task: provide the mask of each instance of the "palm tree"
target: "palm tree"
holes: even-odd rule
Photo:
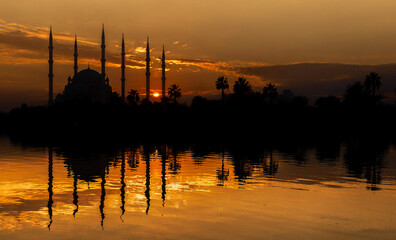
[[[181,90],[178,85],[174,84],[173,84],[169,87],[168,92],[169,98],[173,98],[173,100],[176,104],[177,102],[177,98],[180,98],[181,96]]]
[[[139,103],[140,99],[140,98],[139,94],[137,90],[131,89],[129,93],[128,92],[127,101],[132,105],[137,105]]]
[[[237,95],[242,95],[247,94],[252,92],[252,88],[249,82],[244,78],[240,77],[235,83],[233,87],[234,93]]]
[[[373,99],[376,95],[376,91],[380,88],[381,84],[381,78],[377,73],[373,72],[370,73],[370,74],[366,76],[366,79],[364,83],[365,90],[367,91],[368,95],[371,95]]]
[[[222,103],[224,103],[224,89],[229,89],[229,86],[227,78],[223,76],[219,76],[216,82],[216,88],[217,90],[221,90],[222,98]]]
[[[278,96],[277,88],[275,88],[275,85],[271,83],[269,83],[263,88],[263,92],[264,98],[269,100],[269,104],[272,105],[272,101]]]

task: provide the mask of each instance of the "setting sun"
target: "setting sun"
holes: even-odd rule
[[[155,97],[159,97],[161,95],[158,93],[154,93],[153,96]]]

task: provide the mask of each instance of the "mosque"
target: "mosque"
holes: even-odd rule
[[[105,55],[106,51],[104,26],[103,25],[101,40],[101,73],[89,68],[79,71],[78,70],[78,62],[77,37],[75,37],[74,48],[74,72],[73,77],[69,76],[67,83],[62,94],[57,94],[56,101],[88,100],[92,102],[107,103],[110,101],[112,93],[112,88],[109,83],[110,83],[109,79],[106,73],[106,60]],[[49,41],[49,75],[48,73],[49,81],[49,96],[48,105],[53,105],[54,101],[53,94],[53,66],[54,62],[53,57],[53,43],[52,28],[50,28]],[[124,36],[122,36],[121,65],[121,98],[125,103],[125,83],[126,79],[125,74],[125,47]],[[146,99],[150,101],[150,55],[149,40],[147,37],[146,58]],[[162,97],[165,97],[165,52],[163,48],[162,61]]]

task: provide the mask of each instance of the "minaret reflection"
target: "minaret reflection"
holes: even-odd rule
[[[73,217],[75,217],[76,213],[77,213],[79,208],[78,203],[78,198],[77,187],[78,179],[76,174],[74,174],[73,181],[74,179],[73,184],[73,203],[76,207],[73,212]]]
[[[49,146],[48,151],[48,195],[49,193],[47,206],[48,210],[48,214],[50,219],[50,221],[48,225],[48,229],[50,230],[51,225],[53,221],[52,219],[52,215],[53,197],[53,153],[52,146]]]
[[[102,230],[104,229],[103,226],[104,221],[105,217],[104,211],[105,205],[104,205],[106,193],[105,188],[105,184],[106,182],[105,177],[105,173],[103,173],[101,177],[101,191],[100,206],[99,206],[101,217],[101,222]]]
[[[162,183],[161,187],[162,191],[161,196],[162,200],[162,204],[163,208],[165,206],[166,194],[166,161],[168,156],[167,155],[167,145],[165,144],[162,150],[161,155],[161,167],[162,165],[161,173],[161,177]]]
[[[150,153],[149,149],[144,148],[144,158],[146,165],[146,187],[145,194],[147,201],[146,215],[148,215],[149,210],[150,206]]]
[[[125,151],[123,147],[122,151],[121,160],[121,185],[120,192],[121,202],[121,206],[120,208],[122,212],[120,217],[123,222],[122,216],[124,215],[125,211],[125,186],[126,188],[125,179]]]

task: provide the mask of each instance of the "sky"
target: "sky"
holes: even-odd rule
[[[231,86],[238,77],[246,77],[258,92],[270,81],[276,84],[279,90],[290,89],[297,95],[307,95],[311,98],[331,94],[341,97],[347,85],[364,78],[370,71],[377,71],[383,79],[382,90],[389,100],[393,100],[396,84],[396,31],[396,2],[391,0],[226,0],[54,0],[2,0],[0,12],[0,110],[6,111],[25,102],[32,105],[43,104],[47,101],[48,89],[48,31],[51,24],[54,32],[54,89],[55,95],[63,91],[68,76],[73,73],[73,43],[75,33],[79,40],[79,70],[85,69],[90,64],[91,68],[99,71],[101,27],[104,23],[106,35],[107,71],[113,91],[120,92],[120,45],[122,33],[125,34],[127,53],[126,89],[137,89],[144,93],[145,82],[144,67],[146,37],[149,36],[152,56],[151,83],[153,91],[159,91],[161,86],[160,57],[163,44],[165,45],[167,62],[167,85],[176,84],[180,86],[185,102],[195,94],[212,98],[220,96],[214,83],[219,75],[227,75]]]

